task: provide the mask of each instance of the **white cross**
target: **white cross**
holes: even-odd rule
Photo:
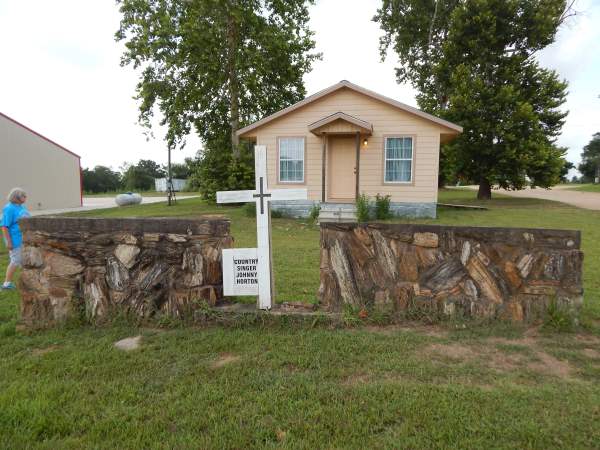
[[[227,191],[217,192],[217,203],[238,203],[256,201],[257,242],[258,270],[258,308],[263,309],[271,309],[273,296],[273,281],[271,248],[270,201],[277,200],[304,200],[308,198],[307,189],[279,189],[269,190],[267,183],[267,172],[266,147],[258,144],[255,148],[255,190],[233,191]]]

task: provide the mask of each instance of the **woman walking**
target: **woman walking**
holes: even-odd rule
[[[22,235],[18,223],[21,218],[31,215],[24,206],[27,196],[26,192],[22,189],[18,188],[13,188],[8,195],[8,202],[2,210],[2,218],[1,225],[2,233],[6,247],[9,251],[10,262],[7,268],[5,281],[1,287],[3,289],[16,289],[12,280],[16,269],[21,266]]]

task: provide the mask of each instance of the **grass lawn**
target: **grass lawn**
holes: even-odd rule
[[[572,188],[570,188],[570,189],[578,191],[589,192],[595,192],[600,193],[600,184],[582,184],[580,185],[574,184]]]
[[[124,322],[105,327],[62,328],[32,333],[16,330],[18,293],[0,291],[0,448],[361,448],[598,448],[600,409],[600,214],[551,202],[495,196],[487,211],[468,211],[440,208],[439,218],[428,223],[582,229],[585,255],[585,321],[591,326],[577,333],[560,333],[501,324],[488,327],[469,323],[449,323],[437,326],[413,325],[386,327],[365,326],[354,329],[305,328],[283,324],[268,326],[138,328]],[[319,229],[296,220],[273,219],[273,236],[276,284],[279,300],[314,301],[319,279]],[[210,206],[194,198],[170,207],[158,204],[80,213],[89,216],[191,216],[201,214],[224,214],[231,218],[236,246],[255,246],[255,224],[239,208]],[[440,202],[477,204],[472,191],[451,190],[440,192]],[[126,353],[111,346],[117,339],[142,334],[142,348]],[[1,250],[0,271],[5,269],[6,253]]]

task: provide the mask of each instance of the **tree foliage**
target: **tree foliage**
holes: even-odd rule
[[[593,181],[597,175],[600,168],[600,132],[593,134],[593,137],[587,145],[583,149],[581,156],[582,160],[578,167],[585,180],[589,181]]]
[[[94,169],[88,169],[86,168],[82,170],[83,191],[90,193],[97,193],[117,191],[121,185],[121,177],[120,173],[116,172],[105,166],[95,166]]]
[[[125,164],[122,168],[123,171],[122,182],[124,188],[132,191],[137,190],[146,191],[155,189],[155,178],[163,178],[167,175],[162,167],[154,161],[141,159],[138,163],[133,165],[129,164]]]
[[[233,151],[233,160],[239,157],[238,141],[235,131],[246,124],[300,100],[305,94],[303,75],[310,70],[313,60],[319,56],[311,53],[315,45],[307,25],[309,17],[307,6],[312,1],[302,0],[118,0],[122,17],[116,39],[125,42],[126,50],[122,59],[122,65],[130,64],[143,70],[137,88],[137,95],[140,102],[140,120],[148,126],[155,107],[159,108],[163,117],[162,122],[168,129],[166,138],[170,147],[184,144],[184,139],[193,126],[207,147],[221,151]]]
[[[382,58],[390,46],[396,51],[401,65],[396,69],[398,82],[410,82],[418,91],[417,100],[420,107],[426,111],[462,125],[465,131],[442,151],[442,162],[451,165],[454,176],[464,180],[474,180],[480,184],[479,198],[491,198],[491,184],[510,189],[521,189],[527,185],[547,187],[559,181],[565,150],[555,144],[566,115],[559,107],[565,102],[567,84],[553,71],[540,67],[534,56],[536,52],[553,42],[558,28],[569,12],[565,0],[384,0],[375,18],[385,33],[381,40]],[[451,176],[446,165],[444,175]]]

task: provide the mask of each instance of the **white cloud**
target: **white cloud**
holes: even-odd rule
[[[119,22],[118,8],[112,1],[46,0],[0,0],[0,41],[2,45],[0,80],[0,110],[81,155],[84,167],[102,164],[116,168],[124,162],[134,162],[143,157],[166,163],[166,147],[162,140],[164,131],[157,127],[154,140],[147,141],[137,121],[137,103],[133,98],[138,75],[129,67],[119,67],[122,45],[115,42],[113,38]],[[380,60],[378,39],[381,34],[378,25],[371,21],[380,0],[321,0],[310,8],[312,29],[316,32],[317,51],[323,52],[323,58],[305,78],[308,92],[312,93],[344,79],[415,106],[414,91],[410,86],[396,84],[394,68],[397,62],[393,53],[383,64]],[[599,95],[600,63],[597,56],[600,52],[600,5],[591,1],[577,5],[586,14],[559,33],[557,43],[542,52],[540,58],[543,64],[554,68],[571,82],[567,108],[571,111],[559,143],[570,147],[569,159],[577,161],[582,148],[595,131],[600,131]],[[187,148],[174,154],[174,161],[182,161],[185,156],[193,155],[199,145],[198,138],[191,138]]]

